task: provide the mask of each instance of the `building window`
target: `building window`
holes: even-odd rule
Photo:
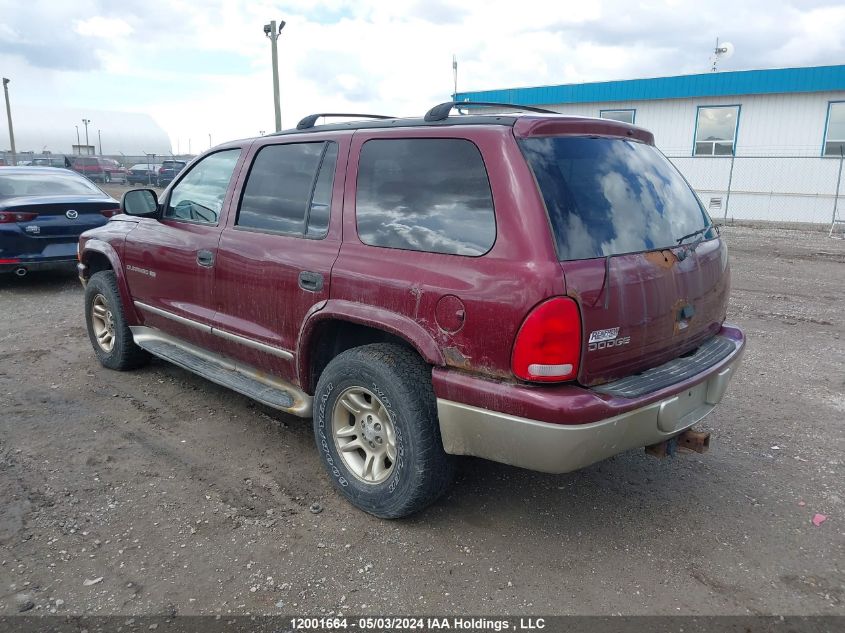
[[[600,110],[600,118],[618,121],[630,124],[633,124],[635,120],[635,109],[624,109],[620,110]]]
[[[698,107],[694,151],[695,156],[728,156],[733,155],[735,148],[735,143],[739,114],[739,106],[717,106],[713,107]]]
[[[845,153],[845,102],[831,102],[829,105],[823,153],[826,156],[842,157]]]

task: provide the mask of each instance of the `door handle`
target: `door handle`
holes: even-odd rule
[[[308,271],[301,271],[299,275],[299,287],[304,290],[312,292],[319,292],[323,287],[323,275],[319,273]]]
[[[197,252],[197,263],[201,266],[205,267],[209,267],[213,266],[214,260],[214,256],[213,252],[206,250],[201,250]]]

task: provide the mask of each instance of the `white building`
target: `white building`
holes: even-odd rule
[[[845,148],[845,65],[818,67],[719,72],[693,75],[457,93],[456,101],[484,101],[539,106],[566,114],[619,119],[653,131],[656,145],[677,165],[715,217],[831,223],[837,188],[841,179],[838,215],[845,216],[845,175],[839,175]]]
[[[25,159],[28,153],[40,154],[46,151],[55,154],[67,154],[88,153],[118,156],[122,154],[136,157],[147,154],[170,155],[171,147],[169,136],[149,114],[55,107],[17,106],[12,100],[12,110],[16,150],[20,159]],[[11,147],[4,115],[0,131],[0,150],[7,150]],[[86,131],[83,119],[88,121],[86,146]]]

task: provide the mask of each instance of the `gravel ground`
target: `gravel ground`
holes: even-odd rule
[[[320,466],[308,423],[270,410],[162,361],[130,374],[105,370],[95,360],[84,330],[81,288],[72,273],[0,278],[0,585],[0,616],[31,607],[30,613],[153,614],[305,613],[648,614],[845,614],[843,466],[845,244],[817,233],[728,227],[723,232],[731,245],[734,285],[730,319],[745,328],[750,340],[743,367],[722,403],[703,426],[714,432],[710,453],[659,461],[635,450],[570,475],[551,476],[472,459],[464,460],[456,485],[436,506],[411,519],[386,523],[355,510],[334,493]],[[827,517],[818,527],[811,521],[817,513]]]

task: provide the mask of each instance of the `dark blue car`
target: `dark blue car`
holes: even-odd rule
[[[78,238],[83,231],[104,225],[111,216],[119,212],[119,203],[83,176],[66,169],[43,167],[0,167],[0,273],[12,272],[22,277],[29,271],[59,267],[76,262]]]

